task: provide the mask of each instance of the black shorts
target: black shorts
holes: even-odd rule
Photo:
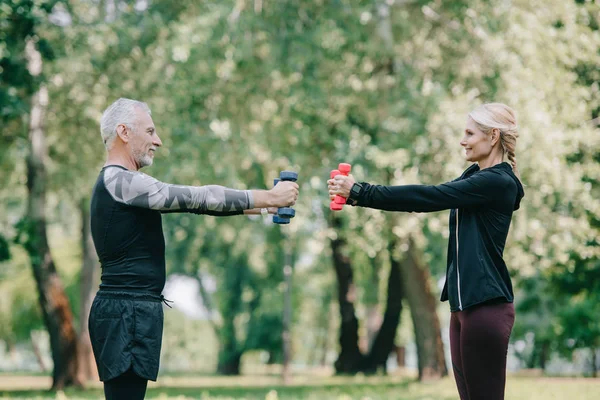
[[[162,338],[164,313],[161,302],[162,296],[148,293],[108,291],[100,290],[96,295],[92,304],[89,319],[89,330],[92,347],[101,381],[107,381],[122,374],[131,368],[139,376],[149,380],[156,381],[158,373]]]

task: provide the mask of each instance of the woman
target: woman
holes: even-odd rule
[[[464,148],[467,161],[474,163],[456,180],[436,186],[420,185],[382,186],[355,182],[353,177],[339,175],[327,182],[331,199],[336,195],[346,197],[351,205],[391,211],[420,212],[431,212],[450,209],[450,229],[446,281],[441,297],[442,301],[449,300],[451,310],[450,333],[452,364],[459,393],[462,400],[489,400],[504,399],[506,360],[509,338],[514,322],[513,290],[509,274],[502,256],[513,211],[518,209],[524,193],[518,174],[515,155],[517,125],[514,111],[504,104],[490,103],[478,107],[469,114],[463,139],[460,143]],[[503,161],[507,157],[510,164]]]

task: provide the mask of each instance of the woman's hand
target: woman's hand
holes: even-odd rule
[[[346,176],[342,175],[336,175],[334,178],[327,181],[328,185],[329,194],[330,200],[334,199],[337,194],[345,198],[348,198],[351,189],[355,182],[354,176],[350,175]]]

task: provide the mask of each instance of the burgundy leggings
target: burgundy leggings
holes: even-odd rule
[[[461,311],[451,313],[450,330],[451,356],[454,374],[461,400],[503,400],[504,396],[506,376],[506,362],[509,339],[515,319],[515,313],[513,303],[486,303]]]

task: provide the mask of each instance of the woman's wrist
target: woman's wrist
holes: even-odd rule
[[[349,194],[347,198],[346,204],[350,205],[355,206],[357,205],[362,194],[364,190],[364,187],[362,183],[354,182],[351,188],[350,189]]]

